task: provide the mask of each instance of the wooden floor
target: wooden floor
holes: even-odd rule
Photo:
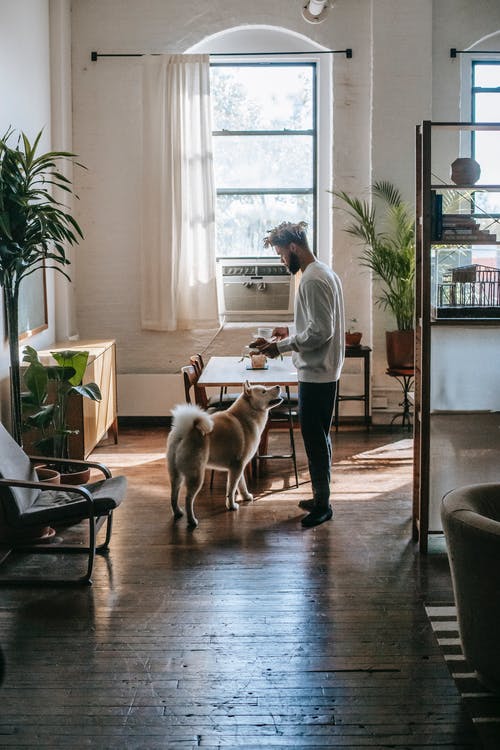
[[[118,446],[100,447],[92,454],[129,478],[128,500],[116,513],[110,557],[97,559],[93,586],[79,589],[1,589],[0,640],[6,659],[6,675],[0,694],[0,748],[101,749],[288,748],[472,748],[481,746],[434,637],[423,606],[452,601],[447,559],[440,545],[424,559],[411,541],[411,462],[408,450],[399,450],[408,434],[341,429],[336,437],[333,477],[335,520],[314,529],[302,530],[297,499],[311,496],[303,454],[299,451],[300,487],[295,489],[288,461],[268,461],[268,471],[254,487],[255,501],[230,514],[224,508],[222,475],[216,475],[214,491],[204,490],[196,508],[200,528],[189,531],[184,520],[172,521],[164,459],[165,429],[121,429]],[[40,564],[62,565],[60,558],[48,554]],[[286,440],[282,432],[272,440]],[[393,442],[387,451],[376,450]]]

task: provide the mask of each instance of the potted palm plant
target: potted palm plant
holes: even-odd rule
[[[350,196],[345,191],[331,191],[342,203],[338,208],[346,212],[350,221],[344,230],[358,239],[364,246],[360,259],[361,264],[370,269],[382,285],[375,303],[391,312],[396,320],[397,330],[386,333],[388,367],[392,369],[414,367],[415,257],[415,233],[414,216],[409,206],[404,202],[398,189],[388,181],[374,182],[372,189],[373,196],[381,201],[385,210],[383,218],[379,219],[376,206],[369,201]]]
[[[42,133],[38,133],[32,143],[23,132],[16,138],[13,130],[9,129],[0,140],[0,284],[4,292],[11,370],[11,433],[18,443],[22,443],[22,422],[18,318],[20,286],[24,278],[41,269],[54,268],[69,279],[63,268],[70,263],[66,255],[66,247],[77,243],[83,235],[80,227],[67,208],[53,196],[52,189],[57,188],[73,196],[70,180],[59,171],[58,165],[65,160],[73,160],[74,154],[58,151],[39,154],[38,150]]]
[[[37,452],[54,459],[69,459],[69,439],[71,435],[78,434],[78,430],[72,429],[68,420],[68,406],[74,394],[99,402],[102,398],[99,386],[95,382],[82,383],[90,352],[83,350],[70,350],[50,352],[56,364],[43,364],[40,360],[37,352],[32,346],[26,346],[23,351],[23,362],[28,363],[23,379],[26,390],[21,394],[23,411],[25,415],[23,429],[31,431],[32,445]],[[64,481],[68,483],[81,483],[88,481],[88,477],[67,477]]]

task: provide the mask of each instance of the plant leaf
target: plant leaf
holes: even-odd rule
[[[87,384],[74,386],[72,390],[77,393],[84,397],[88,398],[94,401],[102,401],[102,396],[101,391],[96,383],[92,382]]]

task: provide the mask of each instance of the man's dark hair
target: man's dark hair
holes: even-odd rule
[[[308,248],[308,244],[306,232],[307,222],[302,221],[297,223],[287,222],[283,222],[269,231],[263,241],[265,247],[273,246],[286,247],[292,243]]]

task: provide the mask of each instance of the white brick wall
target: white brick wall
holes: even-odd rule
[[[466,48],[500,28],[500,2],[494,0],[338,0],[324,24],[310,25],[301,20],[300,3],[290,0],[231,0],[191,0],[190,4],[171,0],[72,0],[73,147],[89,170],[77,173],[78,216],[86,235],[70,273],[77,284],[77,326],[81,337],[116,338],[119,373],[128,374],[175,373],[188,354],[206,349],[215,331],[198,331],[167,334],[140,331],[139,321],[138,276],[140,175],[140,87],[137,60],[125,59],[90,61],[90,51],[183,51],[211,35],[231,27],[264,24],[307,36],[329,49],[353,48],[353,59],[348,61],[337,55],[333,62],[334,187],[360,192],[376,177],[393,180],[411,200],[414,182],[413,150],[415,126],[422,118],[459,119],[460,61],[449,60],[449,47]],[[13,87],[2,92],[1,122],[34,131],[50,119],[48,94],[32,80],[33,71],[43,72],[48,58],[38,43],[45,36],[48,0],[3,0],[0,40],[24,42],[37,21],[37,64],[23,68],[22,59],[1,54],[9,45],[0,45],[0,63]],[[359,250],[332,215],[334,265],[344,280],[347,316],[359,319],[365,342],[374,344],[374,390],[386,389],[384,335],[388,318],[373,309],[369,277],[357,264]],[[8,361],[5,344],[0,351],[0,376],[5,380]],[[46,346],[56,338],[53,325],[39,346]],[[8,71],[16,71],[18,86]],[[23,83],[24,73],[34,86]],[[39,25],[35,12],[43,14]]]

